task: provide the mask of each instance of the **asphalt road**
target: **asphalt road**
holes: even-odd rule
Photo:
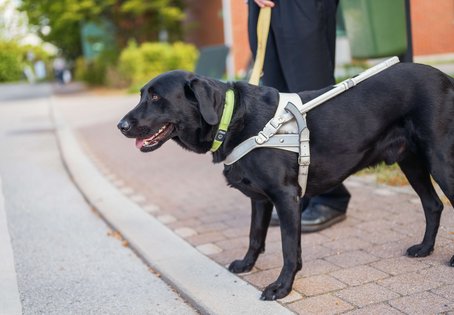
[[[14,265],[17,276],[17,285],[23,314],[192,314],[197,312],[139,259],[88,205],[69,177],[61,161],[54,132],[54,126],[50,117],[48,96],[51,92],[50,85],[36,85],[32,87],[7,85],[0,88],[2,96],[0,100],[0,173],[1,185],[0,196],[4,201],[4,207],[11,244],[5,244],[5,238],[0,238],[0,249],[11,246],[14,257]],[[0,280],[7,271],[0,269]]]

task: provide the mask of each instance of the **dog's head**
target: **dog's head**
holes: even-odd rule
[[[224,83],[184,71],[172,71],[163,74],[153,79],[142,88],[139,103],[119,122],[117,126],[126,137],[136,138],[136,147],[143,152],[154,151],[168,140],[173,139],[185,148],[198,153],[204,153],[209,150],[216,131],[214,127],[219,123],[226,88]]]

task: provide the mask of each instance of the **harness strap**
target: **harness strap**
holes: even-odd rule
[[[299,142],[299,154],[298,161],[299,167],[298,178],[298,182],[301,188],[301,196],[303,196],[306,190],[307,184],[307,180],[310,162],[310,148],[309,143],[310,133],[306,121],[306,114],[300,113],[296,105],[290,102],[286,106],[286,110],[294,116],[297,123],[298,128]]]
[[[248,139],[242,142],[242,143],[235,147],[233,151],[226,158],[223,163],[226,165],[230,165],[234,163],[240,159],[245,155],[254,149],[263,147],[271,147],[289,151],[297,153],[300,151],[299,146],[300,148],[299,134],[280,134],[271,138],[266,143],[260,144],[256,142],[255,136]]]

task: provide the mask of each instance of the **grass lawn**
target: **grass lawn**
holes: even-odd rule
[[[387,185],[392,186],[397,186],[397,187],[409,185],[409,183],[405,176],[397,164],[392,164],[394,165],[388,166],[382,163],[374,167],[366,169],[359,172],[355,175],[374,175],[378,183]],[[450,205],[450,203],[446,196],[440,192],[437,184],[432,180],[436,188],[442,202],[447,205]]]

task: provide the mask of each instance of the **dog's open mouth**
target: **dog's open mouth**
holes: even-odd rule
[[[166,140],[168,140],[170,135],[174,129],[174,125],[171,123],[167,123],[161,127],[156,133],[151,136],[147,138],[141,138],[143,139],[137,138],[136,141],[136,147],[142,151],[149,151],[153,149],[158,147],[159,144],[163,144]]]

